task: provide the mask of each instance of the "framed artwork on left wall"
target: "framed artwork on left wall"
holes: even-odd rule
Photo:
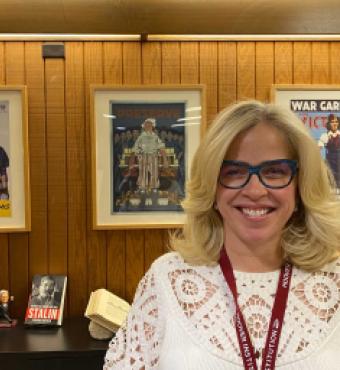
[[[28,136],[27,90],[25,86],[7,86],[0,86],[0,232],[4,233],[13,232],[29,231],[31,226],[30,205],[29,165]]]
[[[91,88],[91,133],[93,229],[169,228],[180,227],[184,224],[184,214],[181,204],[186,192],[185,184],[189,176],[191,163],[205,125],[205,88],[201,85],[156,85],[121,86],[95,85]]]

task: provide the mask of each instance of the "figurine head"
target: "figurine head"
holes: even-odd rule
[[[9,294],[8,290],[0,290],[0,302],[1,304],[5,304],[9,302]]]

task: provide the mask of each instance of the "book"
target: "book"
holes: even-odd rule
[[[29,297],[28,305],[25,316],[25,325],[33,326],[37,325],[38,326],[62,326],[65,295],[66,291],[67,279],[66,275],[34,275],[32,281],[32,291]]]
[[[94,322],[111,331],[116,332],[118,329],[124,322],[130,309],[130,304],[121,298],[112,293],[107,290],[102,288],[95,291],[91,293],[87,307],[85,313],[85,317],[89,318]]]

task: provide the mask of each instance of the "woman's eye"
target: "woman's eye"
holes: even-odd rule
[[[265,176],[286,176],[288,171],[286,166],[271,166],[262,169],[262,174]]]
[[[231,167],[227,166],[229,167],[224,167],[222,171],[222,175],[228,177],[233,177],[244,176],[247,172],[244,168],[240,168],[236,166]]]

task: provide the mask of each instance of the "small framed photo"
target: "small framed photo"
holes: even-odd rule
[[[119,86],[93,85],[91,89],[91,130],[93,225],[95,229],[162,228],[174,228],[183,226],[185,216],[181,204],[186,192],[185,185],[189,175],[190,165],[205,124],[205,89],[202,85]]]
[[[29,177],[28,140],[27,113],[27,92],[25,86],[0,86],[0,232],[6,233],[11,232],[30,231],[30,200]]]
[[[323,157],[327,162],[333,173],[337,186],[337,192],[340,188],[340,85],[273,85],[272,90],[272,101],[289,108],[295,113],[310,130],[312,135],[318,144]]]

